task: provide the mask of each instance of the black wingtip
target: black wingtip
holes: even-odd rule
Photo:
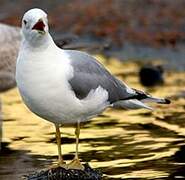
[[[163,99],[165,100],[165,104],[170,104],[172,102],[168,99]]]

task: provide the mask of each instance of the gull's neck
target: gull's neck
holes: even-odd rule
[[[28,49],[26,50],[36,51],[40,51],[48,49],[50,46],[50,48],[56,46],[53,40],[53,39],[49,33],[46,34],[42,37],[32,37],[26,38],[23,36],[21,45],[24,50]]]

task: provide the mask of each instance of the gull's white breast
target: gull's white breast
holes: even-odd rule
[[[32,53],[24,51],[20,52],[19,55],[16,68],[16,79],[19,90],[22,97],[25,103],[31,111],[43,118],[52,122],[57,123],[73,123],[77,121],[83,121],[88,119],[96,115],[104,110],[108,106],[105,102],[108,97],[107,91],[106,91],[99,87],[94,91],[90,93],[85,99],[79,100],[71,89],[70,85],[68,81],[73,75],[73,69],[70,63],[70,59],[64,51],[56,48],[52,53],[47,53],[51,50],[40,52],[36,52]]]

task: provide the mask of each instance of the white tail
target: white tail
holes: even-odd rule
[[[116,108],[131,109],[136,109],[145,108],[150,110],[154,110],[153,109],[142,102],[136,99],[131,99],[129,100],[119,101],[113,104],[113,107]]]

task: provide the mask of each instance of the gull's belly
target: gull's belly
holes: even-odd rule
[[[63,84],[56,82],[52,79],[48,79],[48,78],[40,80],[40,81],[40,83],[38,78],[37,77],[36,82],[30,82],[30,83],[32,87],[30,87],[30,85],[22,87],[19,87],[20,92],[23,99],[25,103],[31,111],[43,118],[52,122],[59,123],[71,123],[69,122],[74,121],[78,120],[78,117],[83,108],[82,107],[81,103],[79,101],[74,95],[67,83],[63,81]],[[61,78],[60,81],[62,81]]]
[[[27,58],[19,60],[17,64],[16,71],[16,77],[17,85],[23,100],[30,110],[39,116],[45,119],[55,123],[67,123],[70,121],[76,121],[75,116],[78,120],[79,115],[83,109],[81,104],[74,94],[71,90],[69,85],[68,80],[73,73],[70,66],[66,62],[65,64],[60,61],[55,61],[52,63],[48,63],[46,60],[41,63],[40,64],[39,59],[35,59],[34,63]],[[26,59],[26,61],[23,60]]]

